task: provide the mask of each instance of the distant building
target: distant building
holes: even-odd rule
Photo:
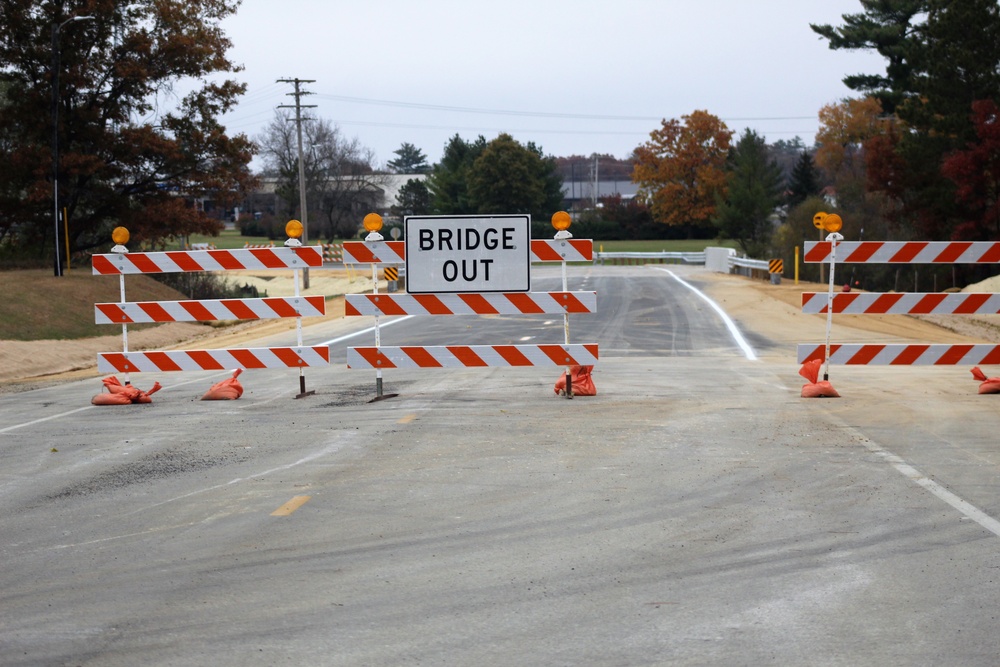
[[[395,206],[400,189],[410,180],[424,181],[428,174],[367,174],[362,176],[334,180],[327,184],[327,192],[334,193],[348,191],[352,193],[351,206],[363,215],[373,211],[385,217],[389,215],[391,208]],[[262,215],[278,215],[283,206],[281,198],[276,191],[279,179],[273,178],[261,178],[259,187],[249,196],[241,209],[244,214]],[[294,204],[299,200],[295,199]]]
[[[593,208],[595,187],[594,181],[565,181],[562,186],[563,200],[563,209],[569,211],[578,211]],[[632,200],[638,193],[639,185],[628,180],[598,181],[597,188],[598,201],[602,198],[616,195],[620,195],[623,200]]]

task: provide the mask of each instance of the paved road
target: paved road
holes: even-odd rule
[[[339,340],[369,323],[345,321],[308,329],[309,343],[331,340],[336,367],[307,374],[316,396],[296,401],[297,376],[260,370],[244,374],[247,393],[237,402],[209,403],[197,399],[218,374],[157,375],[167,386],[149,406],[86,408],[98,384],[92,380],[0,398],[0,665],[371,664],[625,665],[666,664],[915,664],[992,665],[1000,653],[996,614],[1000,571],[997,412],[971,381],[947,369],[857,369],[839,376],[842,400],[800,400],[797,366],[749,360],[710,306],[669,274],[635,267],[574,268],[570,288],[599,290],[599,315],[573,319],[573,340],[600,342],[596,398],[555,398],[552,370],[387,371],[384,386],[399,397],[373,403],[374,374],[342,369],[345,344],[370,344],[370,334]],[[383,343],[562,342],[562,319],[412,318],[383,329]],[[760,333],[745,332],[754,346],[768,345]],[[697,270],[677,270],[697,288]],[[155,376],[136,374],[135,384],[146,388]]]

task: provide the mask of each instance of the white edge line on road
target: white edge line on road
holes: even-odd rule
[[[926,476],[897,455],[880,446],[855,428],[840,422],[839,425],[858,439],[871,452],[884,460],[905,477],[923,488],[987,530],[1000,537],[1000,521],[992,517]]]
[[[93,405],[88,405],[86,406],[69,411],[37,419],[27,422],[7,427],[0,429],[0,434],[5,433],[29,426],[45,422],[51,420],[67,416],[86,410],[97,407]]]
[[[654,269],[666,272],[677,281],[692,291],[712,307],[721,318],[729,330],[736,343],[743,351],[747,359],[753,361],[759,360],[756,353],[743,336],[734,322],[722,308],[705,294],[695,287],[678,276],[673,271],[657,267],[653,267]]]

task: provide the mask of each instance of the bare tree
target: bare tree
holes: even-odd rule
[[[310,234],[312,238],[349,238],[355,235],[365,214],[378,208],[388,177],[377,170],[374,151],[363,146],[357,138],[347,139],[336,125],[325,119],[314,119],[303,123],[303,157],[308,208],[311,213]],[[283,213],[293,217],[298,210],[298,160],[296,130],[291,112],[277,109],[274,118],[257,139],[264,165],[263,177],[276,179],[275,194],[282,204],[276,212],[280,218]]]

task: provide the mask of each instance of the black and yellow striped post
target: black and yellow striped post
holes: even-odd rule
[[[771,284],[780,284],[783,271],[783,259],[771,259],[769,262],[769,271]]]
[[[398,291],[397,283],[399,276],[399,271],[397,267],[393,266],[386,266],[383,270],[383,276],[387,283],[387,291],[391,293]]]

